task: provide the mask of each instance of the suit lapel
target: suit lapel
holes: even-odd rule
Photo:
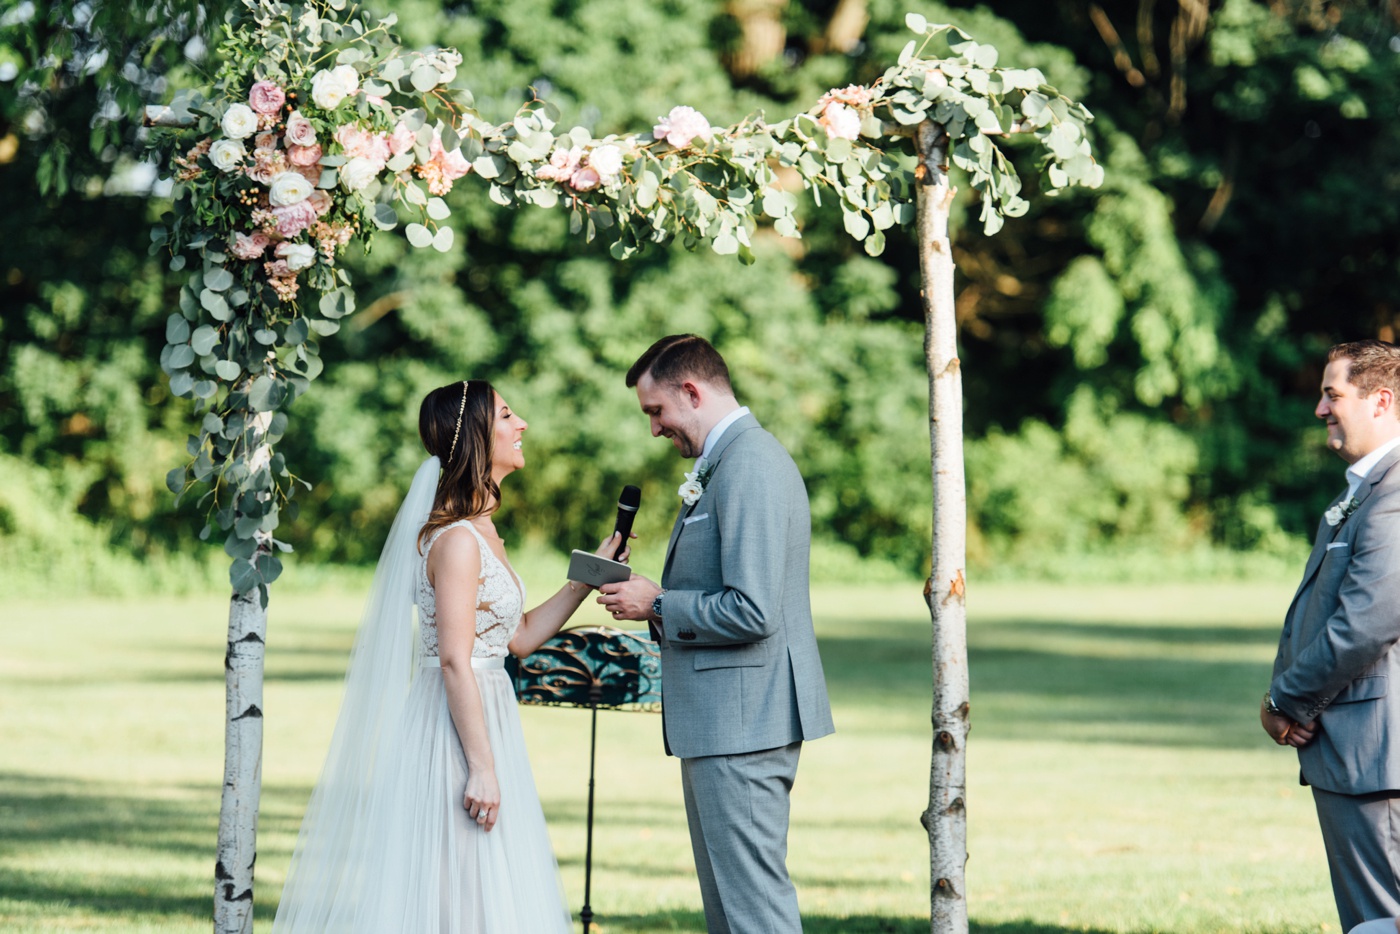
[[[750,413],[741,417],[731,424],[717,442],[709,460],[711,468],[706,488],[719,470],[724,454],[737,437],[750,429],[759,427],[756,418]],[[685,520],[706,497],[703,492],[701,497],[693,506],[689,507],[682,503],[669,540],[663,570],[663,581],[669,571],[674,555],[676,543],[685,524]]]
[[[1305,589],[1320,566],[1327,549],[1327,545],[1333,542],[1350,519],[1344,520],[1335,526],[1328,526],[1325,517],[1320,521],[1314,545],[1305,568],[1304,577],[1294,598]],[[1388,452],[1371,470],[1356,492],[1357,507],[1353,512],[1360,509],[1371,494],[1374,488],[1400,460],[1400,447]],[[1346,489],[1328,505],[1330,509],[1346,501]]]

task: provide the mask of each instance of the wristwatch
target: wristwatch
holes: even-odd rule
[[[1285,715],[1283,711],[1274,703],[1270,692],[1266,692],[1264,696],[1264,707],[1267,712],[1272,715],[1279,716]]]
[[[666,590],[661,590],[654,598],[651,605],[651,613],[658,623],[661,621],[663,616],[662,605],[662,600]]]

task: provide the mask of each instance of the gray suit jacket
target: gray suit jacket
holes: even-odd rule
[[[709,458],[714,467],[701,498],[691,507],[682,506],[670,539],[663,577],[663,620],[658,633],[663,672],[663,727],[667,753],[686,758],[754,752],[826,735],[834,729],[811,616],[809,586],[810,512],[803,479],[787,451],[748,414],[728,426]]]
[[[1304,575],[1286,616],[1270,688],[1275,703],[1298,723],[1320,720],[1321,731],[1313,741],[1298,751],[1303,782],[1334,793],[1357,795],[1384,790],[1400,790],[1400,653],[1395,647],[1400,637],[1400,467],[1400,447],[1388,453],[1372,470],[1355,494],[1360,506],[1335,528],[1322,521]]]

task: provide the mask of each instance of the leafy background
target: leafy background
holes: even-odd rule
[[[1051,83],[1095,112],[1094,145],[1108,175],[1099,191],[1038,199],[995,238],[981,236],[974,193],[963,183],[955,222],[967,420],[971,563],[982,574],[1150,574],[1201,567],[1223,574],[1257,567],[1240,556],[1291,556],[1339,485],[1340,464],[1323,450],[1310,414],[1325,346],[1361,336],[1394,337],[1400,236],[1400,28],[1393,7],[1373,2],[1003,0],[992,9],[967,3],[593,0],[454,3],[414,0],[394,5],[408,45],[455,45],[484,118],[504,121],[534,88],[595,135],[644,129],[679,102],[723,125],[760,108],[777,118],[806,108],[829,87],[873,80],[900,52],[910,8],[998,47],[1002,63],[1042,69]],[[756,237],[757,265],[666,246],[621,264],[569,234],[564,212],[498,209],[470,177],[451,193],[457,250],[414,251],[395,234],[379,237],[372,254],[351,257],[360,309],[323,348],[327,371],[290,412],[294,426],[280,449],[316,487],[280,532],[309,562],[371,562],[419,456],[416,405],[426,389],[468,376],[490,377],[528,421],[528,469],[509,483],[505,526],[523,543],[565,549],[595,538],[621,485],[640,481],[645,496],[639,531],[663,542],[682,465],[648,431],[620,374],[657,335],[682,330],[708,334],[730,361],[741,398],[791,447],[807,477],[824,554],[856,553],[912,574],[925,569],[929,528],[927,419],[916,254],[902,235],[874,260],[843,233],[839,210],[802,208],[803,241]],[[129,113],[206,80],[224,4],[7,4],[0,16],[0,548],[8,589],[57,581],[75,588],[204,587],[223,579],[219,549],[194,542],[203,517],[174,509],[162,476],[182,459],[191,410],[170,395],[157,361],[179,283],[146,248],[165,195]]]

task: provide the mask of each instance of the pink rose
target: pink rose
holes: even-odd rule
[[[580,192],[594,190],[600,183],[600,177],[597,171],[590,166],[585,166],[575,172],[569,182],[574,189]]]
[[[292,111],[286,122],[285,139],[288,145],[301,146],[305,147],[314,145],[317,141],[316,133],[310,121],[297,111]]]
[[[313,224],[318,216],[314,207],[308,199],[295,204],[272,208],[271,212],[276,219],[278,234],[285,238],[294,237]]]
[[[388,139],[388,144],[391,154],[396,156],[410,149],[414,145],[416,136],[401,120],[396,126],[392,134]]]
[[[861,85],[850,85],[841,89],[831,89],[818,102],[818,108],[825,108],[829,103],[836,102],[855,108],[867,106],[872,102],[874,94],[871,88]]]
[[[856,140],[860,136],[861,119],[858,112],[845,104],[834,102],[827,104],[818,122],[825,127],[829,136],[834,139]]]
[[[566,182],[570,180],[579,167],[583,152],[578,146],[568,149],[558,148],[552,153],[548,164],[540,167],[536,171],[536,177],[547,180],[559,182]]]
[[[325,190],[316,189],[309,197],[307,201],[313,208],[318,216],[322,216],[328,212],[332,206],[333,202],[329,194]]]
[[[275,114],[281,109],[286,100],[285,93],[278,85],[269,81],[259,81],[252,86],[249,97],[249,106],[255,111],[261,114]]]
[[[258,133],[254,138],[255,142],[255,148],[260,149],[273,150],[278,148],[278,138],[275,132],[266,131]]]
[[[675,106],[666,117],[658,118],[660,122],[654,127],[653,134],[657,139],[665,139],[672,147],[681,148],[690,144],[693,139],[700,138],[707,142],[712,138],[713,130],[705,117],[693,108],[686,106]]]
[[[229,244],[230,252],[240,260],[253,260],[259,258],[270,243],[270,239],[266,234],[259,231],[251,234],[235,233],[233,241]]]
[[[285,260],[275,260],[264,263],[264,270],[269,278],[277,278],[294,277],[295,273],[289,267]]]
[[[322,147],[318,145],[305,146],[293,145],[288,148],[287,153],[289,162],[295,166],[311,166],[319,162],[323,154]]]

